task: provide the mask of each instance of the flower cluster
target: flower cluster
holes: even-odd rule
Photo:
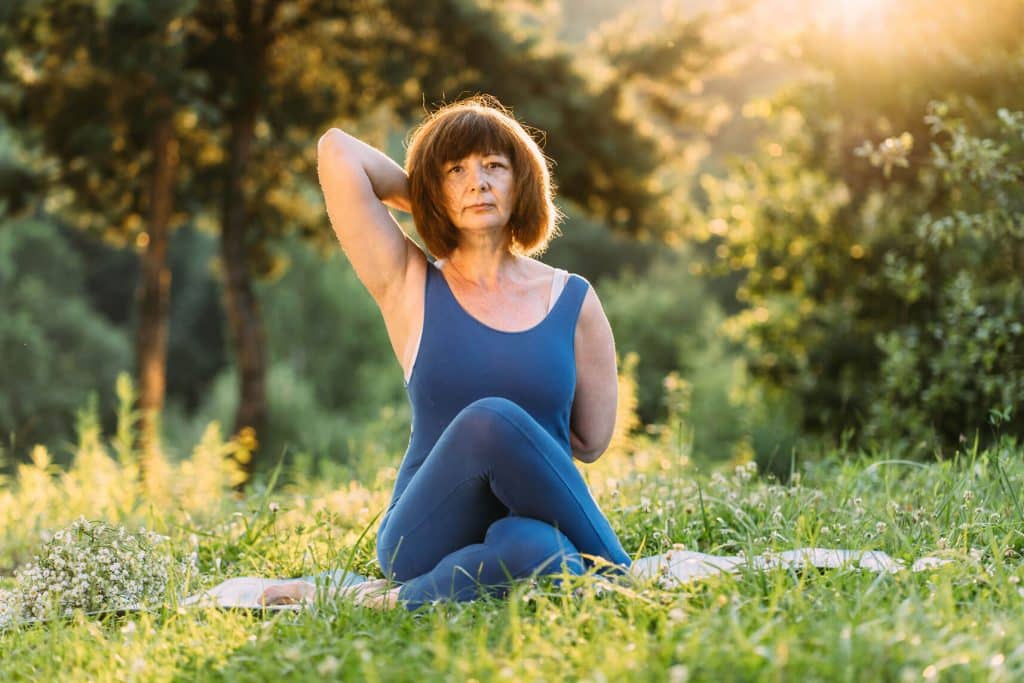
[[[14,591],[6,595],[0,594],[0,627],[17,619],[41,619],[56,615],[70,615],[75,608],[88,612],[137,608],[160,601],[164,596],[168,582],[179,568],[170,555],[158,546],[164,537],[144,529],[133,533],[124,527],[81,519],[52,535],[33,562],[16,572]]]
[[[0,589],[0,631],[17,619],[21,611],[20,601],[14,592]]]

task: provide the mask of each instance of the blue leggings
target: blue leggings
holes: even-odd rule
[[[489,397],[471,403],[451,421],[384,519],[377,537],[377,556],[385,575],[403,584],[399,596],[409,610],[436,600],[468,601],[484,595],[505,595],[511,580],[534,575],[563,572],[582,574],[587,564],[581,554],[597,556],[623,568],[631,562],[566,451],[522,408],[508,399]]]

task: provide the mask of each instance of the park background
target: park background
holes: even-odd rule
[[[593,476],[599,496],[651,467],[678,484],[753,461],[769,482],[859,458],[947,464],[972,451],[1019,461],[1024,375],[1024,5],[1018,1],[753,0],[749,2],[400,0],[215,0],[9,0],[0,10],[0,537],[0,572],[9,575],[52,529],[81,514],[124,521],[185,518],[226,535],[198,558],[207,573],[300,571],[309,556],[259,554],[214,521],[279,491],[305,496],[303,524],[327,508],[351,531],[373,522],[409,437],[409,407],[381,318],[338,247],[323,210],[315,172],[316,138],[330,126],[342,127],[403,161],[408,130],[434,106],[479,92],[495,95],[536,132],[553,167],[565,221],[542,261],[585,275],[598,291],[615,332],[623,378],[616,440]],[[634,518],[623,540],[656,549],[688,537],[653,536]],[[737,550],[703,525],[691,539],[703,550]],[[356,537],[342,533],[323,545],[328,556]],[[1024,548],[1019,532],[1003,545]]]

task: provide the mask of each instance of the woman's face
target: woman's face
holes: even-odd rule
[[[496,230],[504,230],[508,223],[515,199],[513,195],[514,180],[510,159],[503,153],[474,153],[462,159],[445,163],[442,169],[444,176],[442,186],[447,214],[454,225],[461,230],[490,232]]]

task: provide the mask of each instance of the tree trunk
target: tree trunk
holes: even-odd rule
[[[229,153],[223,199],[220,249],[224,280],[225,300],[230,332],[239,378],[239,402],[233,432],[240,437],[250,457],[239,463],[249,475],[255,468],[258,442],[263,436],[267,420],[265,380],[266,368],[266,344],[262,318],[249,269],[248,248],[253,238],[250,233],[252,215],[246,190],[245,176],[251,160],[256,121],[265,103],[263,90],[266,86],[267,54],[274,37],[271,31],[281,0],[235,0],[233,6],[235,35],[231,38],[235,48],[236,75],[234,81],[235,104],[226,115],[230,128]]]
[[[224,278],[226,306],[232,342],[239,375],[239,404],[234,427],[236,435],[245,429],[246,441],[261,438],[266,423],[265,364],[265,337],[261,315],[253,287],[246,256],[249,227],[249,218],[244,187],[244,173],[250,162],[256,114],[256,105],[244,106],[231,120],[230,147],[222,217],[221,256]],[[255,459],[241,463],[251,473]]]
[[[138,321],[136,340],[136,351],[141,419],[140,430],[140,446],[144,458],[159,445],[158,424],[165,398],[168,326],[171,272],[167,265],[168,236],[173,207],[174,190],[178,165],[178,142],[174,136],[173,123],[168,106],[161,106],[151,141],[153,168],[149,194],[148,225],[141,257],[141,276],[137,291]]]

